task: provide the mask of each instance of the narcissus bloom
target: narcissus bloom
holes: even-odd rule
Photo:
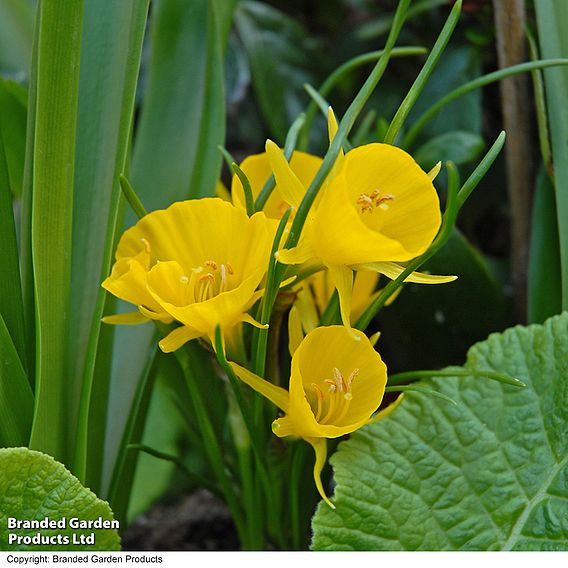
[[[329,275],[339,294],[342,318],[345,326],[350,328],[349,318],[354,269],[379,272],[390,278],[396,278],[405,268],[396,263],[410,260],[424,253],[430,246],[440,227],[441,219],[439,200],[430,176],[422,170],[409,154],[397,147],[378,143],[357,147],[342,157],[326,187],[322,189],[323,195],[310,222],[306,224],[303,237],[297,247],[277,252],[279,262],[286,264],[301,264],[307,262],[319,262],[327,267]],[[405,280],[409,282],[434,283],[450,282],[456,277],[439,277],[414,273]],[[273,169],[277,180],[281,177],[282,161]]]
[[[249,218],[244,211],[216,198],[177,202],[165,210],[153,211],[122,235],[116,254],[116,261],[111,274],[102,284],[104,288],[116,296],[138,306],[138,312],[104,318],[109,323],[139,323],[152,319],[168,323],[176,320],[182,324],[160,342],[161,349],[167,352],[173,351],[189,340],[204,336],[212,340],[218,324],[224,332],[241,322],[256,323],[246,312],[259,297],[258,287],[266,271],[274,233],[264,213],[257,213]]]
[[[289,183],[277,183],[263,209],[264,213],[271,219],[279,220],[290,206],[297,207],[303,196],[305,190],[309,185],[317,172],[322,162],[321,158],[296,150],[292,155],[289,166],[300,183],[301,191],[300,195],[295,195]],[[262,190],[266,182],[272,174],[268,152],[274,151],[270,142],[265,153],[258,154],[247,157],[239,166],[247,177],[250,183],[253,196],[256,199]],[[233,202],[236,206],[245,209],[245,200],[243,187],[237,175],[232,178],[231,191]]]
[[[293,354],[289,390],[277,386],[259,377],[235,363],[230,364],[241,380],[270,400],[284,412],[284,416],[274,421],[272,427],[274,434],[280,437],[290,436],[301,437],[313,446],[316,455],[314,478],[318,490],[327,503],[333,506],[325,494],[321,480],[321,472],[326,460],[327,450],[326,438],[334,438],[353,432],[373,420],[373,415],[381,404],[387,380],[386,366],[365,335],[354,329],[355,338],[342,326],[319,327],[307,334]]]

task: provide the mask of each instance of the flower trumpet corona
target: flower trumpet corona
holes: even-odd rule
[[[300,264],[314,260],[327,267],[330,278],[339,294],[342,319],[346,327],[350,329],[349,319],[354,270],[366,270],[382,273],[393,280],[405,269],[397,263],[408,261],[424,253],[430,246],[440,227],[441,219],[439,200],[430,176],[420,168],[411,156],[399,148],[385,144],[374,143],[353,149],[343,157],[327,186],[323,188],[323,195],[310,223],[306,223],[305,232],[297,247],[277,251],[278,261],[284,264]],[[442,277],[413,273],[405,281],[424,283],[441,283],[455,280],[454,276]],[[275,169],[277,180],[280,173]]]
[[[353,432],[369,422],[382,401],[387,380],[387,369],[381,358],[365,335],[357,330],[353,330],[356,339],[342,326],[318,327],[308,333],[293,353],[288,391],[261,378],[235,363],[230,363],[234,371],[241,380],[270,400],[286,414],[272,423],[273,433],[280,437],[292,436],[304,438],[314,449],[316,457],[313,473],[317,488],[323,499],[333,507],[324,490],[321,480],[321,472],[326,460],[327,450],[326,438],[334,438]]]
[[[158,320],[167,323],[176,320],[182,324],[159,342],[160,348],[167,353],[173,351],[189,340],[204,336],[213,341],[216,326],[220,326],[224,332],[241,322],[256,323],[246,312],[261,295],[257,289],[266,272],[273,235],[265,215],[259,212],[249,218],[244,211],[218,198],[209,198],[176,203],[166,209],[153,212],[142,218],[136,225],[125,232],[120,240],[112,273],[103,283],[103,287],[114,295],[138,306],[138,312],[127,316],[111,316],[105,319],[108,323],[136,323],[141,321]]]

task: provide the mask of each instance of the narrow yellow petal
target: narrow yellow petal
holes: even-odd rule
[[[374,263],[368,263],[355,266],[356,269],[376,271],[384,275],[393,280],[397,278],[406,268],[394,262],[378,262]],[[445,276],[433,275],[417,272],[413,272],[403,281],[408,282],[426,284],[439,284],[451,282],[457,279],[457,276],[453,275]]]
[[[202,333],[188,326],[181,326],[175,329],[159,342],[159,347],[163,352],[168,353],[175,351],[190,340],[200,337]]]
[[[289,416],[283,416],[273,421],[272,426],[272,430],[273,434],[279,437],[295,437],[293,438],[301,437],[298,431],[297,426]]]
[[[292,170],[281,149],[271,140],[267,140],[266,145],[266,150],[277,184],[284,199],[297,210],[302,200],[306,189]]]
[[[315,462],[313,471],[314,479],[318,491],[323,499],[332,509],[336,508],[335,506],[325,493],[321,479],[321,473],[326,462],[327,454],[327,442],[325,438],[310,438],[306,440],[312,445],[315,452]]]
[[[331,106],[328,107],[327,120],[328,128],[329,142],[332,142],[337,132],[338,128],[338,123],[333,110]]]
[[[441,171],[442,163],[440,160],[428,173],[428,177],[429,177],[431,181],[434,181],[437,176],[440,172]]]
[[[330,145],[336,135],[338,130],[338,123],[333,110],[331,106],[328,109],[327,119],[328,125],[328,131]],[[332,177],[342,164],[344,156],[344,151],[341,149],[336,160],[330,177]]]
[[[251,316],[246,313],[241,316],[241,320],[242,322],[250,324],[257,328],[262,329],[267,329],[269,328],[269,324],[262,324],[256,320]]]
[[[305,239],[300,242],[299,246],[288,249],[281,249],[275,253],[275,257],[281,264],[302,264],[314,258],[315,254],[308,242]]]
[[[360,340],[360,336],[353,333],[350,322],[351,308],[351,301],[353,285],[353,271],[349,267],[342,265],[330,265],[328,268],[329,275],[334,285],[338,292],[339,298],[341,316],[344,326],[354,338]]]
[[[404,394],[401,394],[395,401],[388,406],[378,412],[370,418],[368,424],[372,424],[377,422],[385,418],[391,414],[399,405],[403,401]]]
[[[132,312],[110,315],[103,317],[101,321],[106,324],[123,325],[134,325],[146,323],[150,320],[139,311]]]
[[[394,293],[392,293],[385,303],[385,306],[389,306],[395,301],[402,291],[404,286],[400,286]]]
[[[288,321],[289,349],[290,355],[293,355],[296,350],[300,344],[304,337],[300,315],[300,312],[296,306],[293,306],[289,312]]]
[[[375,347],[381,335],[381,333],[382,332],[378,331],[370,337],[369,336],[369,340],[372,346]]]
[[[289,404],[289,396],[288,391],[269,382],[237,364],[233,362],[229,362],[230,366],[238,377],[245,383],[265,397],[278,407],[285,412],[287,412]]]
[[[319,323],[319,319],[316,308],[316,304],[312,293],[306,284],[298,291],[297,298],[295,302],[295,307],[297,308],[303,329],[308,333],[317,327]]]
[[[174,318],[167,313],[163,312],[158,313],[145,307],[139,304],[138,309],[142,316],[146,318],[151,320],[160,321],[166,324],[172,323]]]

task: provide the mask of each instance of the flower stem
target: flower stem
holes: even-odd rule
[[[438,62],[458,22],[461,11],[462,0],[457,0],[425,63],[420,72],[397,111],[384,138],[384,143],[389,144],[394,144],[403,125],[407,117],[423,89],[427,81]]]
[[[414,381],[426,378],[461,377],[475,377],[486,378],[517,387],[526,387],[525,383],[514,377],[493,371],[488,371],[476,369],[461,369],[428,370],[422,370],[402,372],[389,376],[388,381],[388,385],[398,385],[410,381]]]
[[[243,544],[247,545],[247,528],[244,522],[242,509],[233,484],[225,467],[222,449],[207,411],[207,406],[193,376],[187,353],[182,349],[177,349],[175,355],[182,369],[187,383],[195,417],[205,444],[205,448],[208,459],[222,489],[240,538]]]

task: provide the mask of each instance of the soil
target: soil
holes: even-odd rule
[[[231,517],[225,505],[217,498],[205,490],[201,490],[191,495],[183,497],[178,503],[158,504],[127,527],[122,538],[123,550],[138,551],[230,551],[239,550],[239,540]]]

